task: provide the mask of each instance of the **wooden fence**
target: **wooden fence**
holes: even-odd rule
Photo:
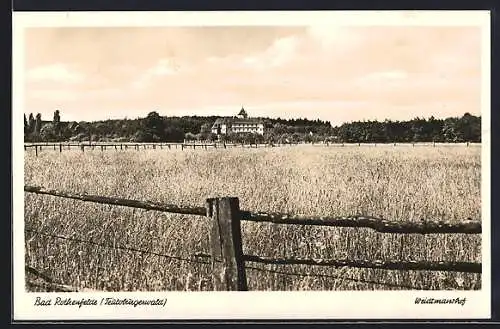
[[[336,147],[353,146],[371,146],[376,147],[377,145],[382,146],[434,146],[432,147],[447,145],[464,145],[468,147],[471,145],[480,145],[482,144],[456,143],[451,144],[433,143],[385,143],[381,144],[373,143],[334,143],[330,142],[310,143],[265,144],[251,144],[239,143],[241,144],[219,142],[203,143],[132,143],[128,142],[120,143],[79,143],[24,143],[24,151],[34,149],[36,157],[44,149],[62,152],[65,150],[81,150],[83,153],[86,150],[93,150],[97,149],[102,151],[111,150],[121,151],[130,149],[134,150],[159,149],[203,149],[207,150],[210,148],[217,149],[236,148],[234,147],[249,148],[276,147],[297,145],[306,144],[316,146]]]
[[[316,266],[349,267],[395,270],[448,271],[471,273],[481,273],[482,263],[437,261],[402,261],[368,260],[311,259],[299,258],[274,258],[243,254],[242,245],[241,221],[266,222],[283,225],[311,225],[360,228],[368,228],[382,233],[411,234],[480,234],[482,229],[481,222],[472,220],[456,223],[441,221],[424,221],[416,222],[394,221],[365,216],[333,217],[320,217],[292,215],[277,213],[251,212],[239,209],[239,199],[235,197],[212,198],[206,199],[206,207],[191,207],[85,194],[69,192],[25,185],[24,192],[67,198],[82,201],[173,213],[203,216],[211,220],[209,239],[211,250],[210,257],[213,271],[211,276],[215,290],[242,291],[248,290],[246,275],[246,263],[251,262],[267,264],[298,264]]]
[[[178,149],[182,150],[187,149],[203,149],[208,150],[210,147],[215,149],[220,148],[224,149],[237,147],[246,148],[258,148],[274,146],[269,144],[248,144],[240,143],[242,144],[226,143],[94,143],[90,144],[86,143],[33,143],[24,145],[24,150],[27,151],[31,149],[34,149],[36,157],[43,150],[52,150],[62,152],[65,150],[79,150],[83,152],[86,150],[95,150],[95,149],[103,151],[108,150],[114,150],[119,151],[128,150],[167,149]]]

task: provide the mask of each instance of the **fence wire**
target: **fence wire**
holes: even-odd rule
[[[102,244],[97,242],[76,238],[65,236],[53,234],[44,233],[36,230],[30,229],[25,229],[25,231],[35,234],[48,237],[71,241],[83,244],[87,244],[105,248],[110,249],[115,249],[146,254],[152,255],[169,259],[174,260],[188,262],[192,263],[207,264],[211,264],[211,262],[196,260],[173,255],[168,255],[150,251],[135,248],[126,246],[116,245]]]
[[[53,234],[44,233],[33,229],[25,229],[26,232],[48,237],[75,242],[83,244],[87,244],[110,249],[115,249],[152,255],[179,261],[183,261],[192,263],[207,264],[212,264],[212,262],[223,262],[219,259],[213,259],[211,255],[199,252],[194,254],[195,257],[210,259],[212,261],[202,261],[195,259],[190,259],[172,255],[168,255],[125,246],[101,244],[93,241]],[[425,290],[421,287],[417,287],[409,285],[384,282],[339,276],[323,274],[284,271],[245,265],[245,269],[276,274],[300,277],[313,277],[344,280],[347,281],[378,285],[383,286],[397,288],[402,288],[414,290]],[[31,282],[27,282],[30,286],[43,288],[46,287],[51,287],[54,289],[60,289],[60,291],[75,291],[76,288],[53,282],[49,277],[26,265],[26,270],[47,282],[47,284],[39,284]]]
[[[43,282],[26,281],[27,285],[34,288],[40,288],[50,292],[52,291],[59,292],[77,292],[79,289],[75,287],[56,282],[51,278],[45,274],[44,274],[32,267],[25,265],[25,271],[37,277],[38,278],[43,280]]]

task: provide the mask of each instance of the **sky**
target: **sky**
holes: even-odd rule
[[[41,113],[44,120],[51,120],[54,110],[60,110],[62,121],[86,121],[143,117],[153,110],[164,116],[197,115],[235,116],[243,105],[250,116],[320,119],[329,121],[334,125],[357,120],[405,120],[417,117],[437,117],[460,116],[467,112],[477,115],[481,114],[481,31],[479,27],[413,26],[337,26],[324,24],[303,26],[113,27],[59,27],[27,28],[25,34],[24,104],[26,113]]]

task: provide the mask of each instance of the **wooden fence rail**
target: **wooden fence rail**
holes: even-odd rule
[[[79,290],[74,287],[55,282],[49,277],[37,270],[29,266],[25,266],[25,272],[34,275],[34,276],[43,280],[42,282],[35,282],[28,280],[27,283],[30,287],[41,288],[49,292],[53,291],[58,292],[76,292]]]
[[[170,149],[175,148],[179,148],[182,150],[190,148],[194,149],[223,148],[239,147],[246,148],[255,148],[272,146],[271,144],[263,143],[243,143],[239,144],[223,142],[197,143],[176,142],[160,143],[145,143],[123,142],[121,143],[111,142],[92,143],[84,142],[78,143],[65,142],[61,143],[24,143],[24,150],[26,151],[31,148],[34,148],[36,153],[43,148],[47,148],[49,149],[52,147],[54,151],[58,148],[61,153],[63,149],[71,150],[71,148],[78,149],[84,151],[86,147],[94,150],[96,146],[102,151],[109,149],[120,150],[128,149],[129,147],[135,150],[146,149],[163,149],[163,147]]]
[[[55,196],[83,201],[174,213],[204,216],[211,218],[211,228],[209,236],[211,250],[213,286],[217,290],[234,290],[243,291],[248,290],[245,266],[245,262],[253,262],[278,265],[285,264],[343,267],[350,267],[395,270],[449,271],[471,273],[481,273],[482,263],[435,261],[341,260],[290,258],[275,258],[244,254],[242,246],[241,221],[267,222],[276,224],[309,225],[362,228],[370,228],[382,233],[419,234],[455,233],[474,234],[481,233],[481,221],[470,221],[459,223],[455,223],[440,221],[424,221],[418,222],[394,221],[364,216],[306,218],[296,215],[273,213],[254,213],[239,209],[239,199],[234,197],[214,198],[206,199],[206,207],[192,207],[158,203],[92,195],[81,193],[74,193],[25,185],[24,192]]]
[[[412,222],[403,220],[397,221],[393,221],[372,217],[365,216],[331,217],[324,216],[320,217],[294,215],[278,213],[255,213],[248,211],[240,210],[240,220],[259,222],[267,222],[276,224],[307,225],[360,228],[370,228],[382,233],[418,234],[439,234],[452,233],[475,234],[481,233],[481,222],[469,220],[461,222],[427,221]],[[25,185],[24,191],[39,194],[43,194],[89,202],[136,208],[156,211],[203,216],[209,216],[205,207],[182,206],[146,201],[142,201],[112,197],[99,196],[82,193],[67,192],[53,189],[49,189],[42,187]]]
[[[243,143],[239,144],[222,142],[198,143],[191,143],[187,142],[179,143],[144,143],[124,142],[120,143],[112,142],[96,142],[90,143],[86,142],[76,143],[67,142],[57,143],[45,143],[36,143],[24,144],[24,150],[27,151],[33,147],[35,151],[35,156],[38,156],[39,151],[42,151],[42,147],[52,147],[55,152],[58,146],[60,154],[64,149],[71,150],[72,147],[85,152],[85,147],[94,151],[96,146],[100,147],[101,152],[109,148],[118,151],[128,150],[130,148],[139,151],[141,147],[145,150],[149,148],[154,150],[158,147],[162,150],[164,146],[169,149],[178,148],[182,150],[192,148],[193,150],[200,149],[209,150],[207,148],[222,149],[238,147],[245,148],[251,148],[285,146],[299,145],[304,143],[298,143],[294,142],[281,144],[282,143],[245,144]],[[318,143],[305,143],[315,146],[331,146],[335,147],[354,146],[377,146],[377,143],[344,143],[320,142]],[[398,143],[384,143],[378,145],[389,145],[394,146],[399,145],[426,146],[433,145],[434,147],[437,145],[465,145],[469,148],[469,142],[465,143],[432,144]],[[480,142],[472,145],[480,145]]]
[[[319,217],[309,216],[293,215],[277,213],[253,213],[246,211],[242,211],[242,219],[255,222],[267,222],[277,224],[307,225],[343,227],[362,228],[369,228],[382,233],[422,234],[439,234],[450,233],[477,234],[481,233],[481,221],[468,220],[463,222],[435,221],[422,220],[418,222],[401,220],[399,221],[391,221],[384,219],[368,216],[359,215],[338,217],[318,216]]]
[[[42,194],[90,202],[102,204],[106,204],[120,206],[165,212],[204,216],[206,215],[206,209],[203,207],[197,207],[179,206],[175,205],[151,202],[109,197],[77,193],[66,192],[52,189],[47,189],[43,187],[29,186],[24,186],[24,191],[38,194]]]
[[[267,257],[251,255],[243,255],[243,259],[247,261],[267,264],[280,265],[312,265],[321,266],[344,267],[366,268],[392,270],[413,270],[436,271],[446,271],[472,273],[481,273],[481,264],[479,263],[464,262],[432,261],[386,261],[378,260],[374,261],[358,260],[340,260],[318,259],[290,258],[283,258]]]

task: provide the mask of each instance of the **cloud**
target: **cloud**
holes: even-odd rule
[[[221,61],[223,59],[220,57],[215,56],[211,56],[206,59],[206,61],[209,63],[217,63]]]
[[[253,27],[234,35],[226,27],[216,33],[211,29],[200,29],[193,35],[189,43],[179,41],[173,45],[169,37],[166,49],[149,32],[136,40],[153,39],[151,49],[134,46],[135,56],[130,57],[130,51],[119,51],[104,62],[96,51],[95,58],[79,53],[74,58],[58,57],[62,52],[56,51],[48,63],[79,63],[76,68],[60,64],[38,67],[33,62],[26,94],[29,108],[53,108],[60,105],[72,111],[93,111],[96,118],[109,111],[131,116],[124,108],[139,114],[139,108],[145,115],[152,109],[159,108],[162,114],[184,113],[233,115],[243,104],[254,115],[321,117],[336,122],[374,118],[388,118],[401,119],[423,114],[440,114],[471,112],[480,105],[480,40],[478,32],[454,28],[404,27],[342,27],[324,24],[293,29],[285,34],[271,34],[266,28],[257,33]],[[123,32],[120,43],[129,40],[130,34]],[[89,38],[89,47],[96,48],[93,38]],[[74,81],[64,85],[60,81]],[[109,40],[110,44],[116,45],[116,41]]]
[[[33,81],[49,81],[63,83],[71,83],[71,84],[83,82],[85,78],[84,74],[73,69],[69,68],[69,66],[65,64],[58,63],[49,65],[36,67],[28,71],[27,76],[28,80]]]
[[[375,72],[367,75],[361,79],[368,81],[374,82],[383,80],[387,81],[387,80],[391,81],[392,80],[399,80],[406,79],[408,76],[407,72],[400,70],[393,70],[391,71]]]
[[[294,34],[277,38],[267,46],[255,51],[244,53],[230,53],[225,55],[211,56],[207,57],[201,67],[203,69],[207,68],[207,64],[210,69],[218,69],[241,70],[247,72],[254,70],[258,71],[271,69],[281,68],[291,64],[297,59],[306,44],[304,42],[304,34]]]
[[[156,77],[168,76],[175,75],[179,73],[180,67],[174,60],[166,58],[159,60],[154,66],[148,69],[141,75],[140,75],[138,79],[132,82],[132,87],[138,89],[144,88],[148,86]]]
[[[29,93],[30,98],[38,100],[52,101],[61,102],[73,101],[77,100],[77,93],[73,91],[68,90],[54,89],[42,89],[40,90],[34,90]]]
[[[331,50],[348,52],[352,48],[360,44],[362,40],[356,30],[351,27],[349,28],[328,24],[321,25],[312,25],[307,28],[307,35],[314,43],[319,44],[322,50]]]
[[[266,49],[262,52],[252,54],[243,58],[241,62],[245,68],[265,69],[279,67],[280,67],[290,63],[294,58],[297,53],[298,48],[300,44],[299,36],[290,36],[288,37],[278,38]]]
[[[236,56],[232,55],[216,57],[214,56],[207,58],[207,62],[230,68],[251,69],[263,70],[264,69],[276,69],[289,66],[294,65],[303,60],[315,58],[319,61],[331,61],[332,52],[338,54],[349,54],[354,48],[362,44],[362,39],[357,32],[333,25],[316,25],[308,27],[303,32],[277,38],[266,48],[258,52],[249,53],[245,56]]]
[[[84,100],[88,101],[95,100],[103,101],[106,100],[115,100],[123,95],[123,91],[118,88],[102,88],[78,90],[73,90],[66,88],[42,88],[29,91],[28,95],[29,99],[62,102],[70,102]]]
[[[175,61],[168,59],[160,59],[156,65],[149,70],[149,74],[158,76],[167,75],[171,75],[175,74],[179,70],[179,66],[177,65]]]

